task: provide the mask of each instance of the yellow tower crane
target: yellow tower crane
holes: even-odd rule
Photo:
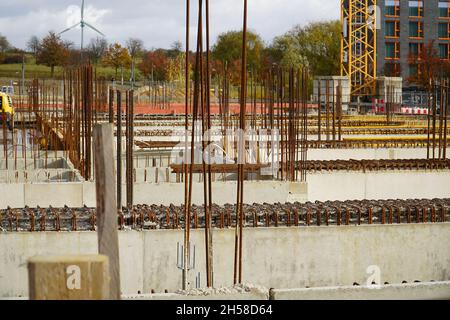
[[[377,62],[376,53],[377,49],[376,45],[377,33],[377,0],[341,0],[341,20],[342,28],[341,51],[341,75],[349,77],[350,81],[352,98],[374,96],[376,93],[376,60]]]

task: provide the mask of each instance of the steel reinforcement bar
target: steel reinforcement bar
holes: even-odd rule
[[[244,205],[245,228],[270,227],[341,226],[375,224],[443,223],[450,221],[450,199],[411,199],[407,200],[384,200],[340,201],[275,204],[262,204]],[[96,227],[96,209],[86,207],[82,208],[32,208],[26,207],[21,209],[12,209],[0,210],[0,231],[7,232],[79,231],[94,231]],[[118,216],[118,225],[121,230],[131,229],[136,230],[171,229],[177,230],[184,228],[184,206],[177,206],[138,205],[130,209],[125,208]],[[235,205],[218,206],[214,204],[212,211],[212,227],[217,228],[233,228],[236,224]],[[190,223],[191,228],[203,228],[205,221],[204,206],[192,206],[192,217]]]
[[[433,159],[428,160],[426,159],[399,159],[395,160],[333,160],[329,161],[325,160],[311,160],[304,163],[306,171],[364,171],[362,172],[370,171],[393,170],[443,170],[450,169],[450,159],[443,160]],[[300,169],[301,163],[297,162],[297,169]]]
[[[427,135],[429,131],[427,128],[397,128],[382,127],[378,128],[343,128],[341,132],[344,135]],[[135,134],[136,137],[167,137],[171,136],[180,135],[180,131],[173,130],[167,129],[168,130],[160,129],[156,129],[152,130],[137,130]],[[318,128],[308,128],[308,135],[318,135]],[[217,132],[212,132],[215,134],[221,134],[223,133]],[[450,134],[450,129],[448,129],[446,133]]]
[[[386,139],[355,139],[339,141],[327,141],[309,140],[307,141],[308,149],[359,149],[382,148],[427,148],[428,144],[427,139],[415,138],[404,138],[392,139],[388,138]],[[158,149],[162,148],[171,149],[182,143],[179,141],[135,141],[135,145],[141,149]],[[450,146],[450,138],[447,142],[447,146]],[[284,145],[283,141],[280,145]]]

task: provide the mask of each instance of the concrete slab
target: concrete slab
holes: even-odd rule
[[[269,300],[269,291],[263,292],[256,290],[252,290],[251,292],[241,293],[218,294],[206,295],[193,295],[171,294],[161,294],[139,295],[134,296],[130,295],[124,296],[123,299],[126,300],[184,300],[205,301],[203,300],[214,301],[225,301],[223,300],[242,301],[246,300],[253,301],[262,301]]]
[[[357,160],[365,160],[372,159],[376,160],[385,159],[426,159],[427,155],[427,148],[395,148],[393,149],[381,148],[379,149],[308,149],[308,160],[348,160],[352,159]]]
[[[371,287],[358,286],[313,288],[297,289],[272,289],[270,292],[270,300],[450,300],[450,281],[445,282],[434,282],[377,286]]]
[[[96,207],[96,187],[95,182],[83,182],[82,186],[83,190],[83,204],[89,207]]]
[[[354,283],[365,284],[370,276],[367,271],[370,266],[379,267],[381,283],[399,284],[405,281],[411,283],[417,280],[423,282],[438,281],[450,281],[450,252],[447,247],[450,242],[450,223],[438,224],[417,224],[327,227],[281,228],[247,228],[244,233],[244,254],[243,277],[245,282],[268,288],[293,288],[350,286]],[[156,293],[177,292],[181,287],[182,273],[178,266],[177,251],[183,240],[183,230],[157,230],[141,232],[120,231],[119,238],[121,261],[122,294],[129,295]],[[15,297],[24,297],[28,295],[26,260],[35,255],[97,254],[97,236],[95,232],[25,233],[0,233],[0,290],[0,298]],[[220,287],[229,287],[233,286],[234,229],[219,230],[215,229],[213,233],[215,286]],[[200,286],[205,286],[204,230],[191,230],[192,256],[195,248],[195,265],[188,277],[193,288],[196,278],[200,275]]]
[[[374,199],[378,200],[385,199],[403,199],[446,198],[450,197],[450,171],[397,171],[359,172],[321,172],[308,174],[308,201],[322,201],[337,200],[341,201],[352,200]]]
[[[244,202],[249,204],[258,203],[262,201],[269,203],[284,203],[288,201],[290,194],[297,196],[297,198],[306,199],[306,193],[301,193],[306,190],[304,186],[292,189],[291,184],[277,181],[257,182],[250,182],[245,182],[246,192],[244,198]],[[135,184],[135,203],[139,204],[143,204],[170,205],[168,204],[180,205],[184,203],[184,183],[163,183],[159,184]],[[235,203],[236,199],[237,186],[237,182],[215,182],[213,185],[213,191],[214,203],[221,205],[231,203]],[[193,203],[199,205],[204,204],[202,184],[195,183],[193,190]]]
[[[25,184],[25,202],[27,206],[34,207],[38,206],[45,207],[51,206],[56,207],[63,207],[66,205],[70,207],[83,207],[83,185],[80,183],[70,184],[72,183],[62,183],[60,184]]]
[[[12,208],[21,208],[25,207],[24,184],[0,184],[0,209],[6,209],[8,206]]]

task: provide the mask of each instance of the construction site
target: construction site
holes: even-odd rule
[[[449,145],[449,78],[437,76],[429,81],[426,106],[412,111],[402,103],[402,78],[377,75],[377,34],[375,10],[378,1],[342,0],[341,74],[317,77],[307,68],[270,67],[258,74],[247,69],[247,1],[243,1],[244,11],[240,87],[234,89],[227,69],[220,70],[216,81],[211,81],[209,21],[209,0],[199,2],[199,13],[187,10],[185,83],[181,85],[154,83],[135,87],[121,86],[97,75],[95,67],[88,63],[64,71],[63,80],[30,79],[18,82],[11,97],[13,108],[10,121],[3,107],[0,131],[0,269],[0,299],[113,299],[158,300],[210,299],[228,300],[450,299],[450,160],[446,151]],[[89,264],[103,264],[92,257],[108,256],[106,292],[102,294],[65,289],[65,271],[55,271],[58,265]],[[42,289],[49,277],[64,283],[54,291]],[[197,43],[189,44],[191,28],[195,23]],[[61,257],[57,262],[35,257]],[[189,59],[196,59],[191,71]]]

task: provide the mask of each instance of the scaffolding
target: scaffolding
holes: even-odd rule
[[[349,77],[351,85],[351,93],[352,99],[374,96],[376,93],[376,62],[377,16],[377,0],[341,0],[341,22],[342,26],[341,49],[341,75]]]

